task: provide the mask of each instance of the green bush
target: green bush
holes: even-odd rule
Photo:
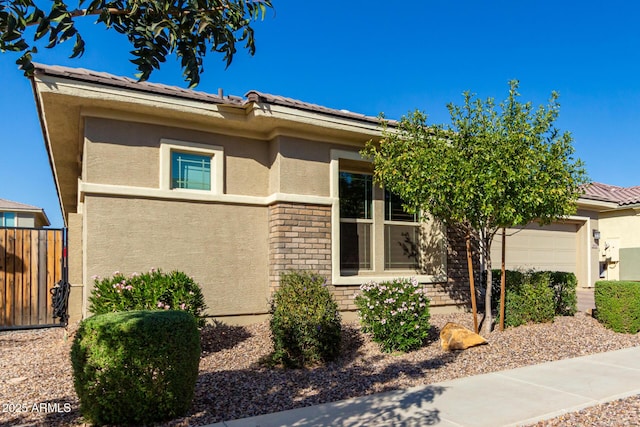
[[[270,326],[274,349],[272,361],[290,367],[301,367],[335,359],[339,355],[341,338],[341,317],[338,310],[338,306],[326,285],[326,281],[322,276],[308,272],[288,272],[282,274],[280,278],[280,287],[275,293],[271,302],[271,315]]]
[[[393,279],[395,280],[380,283],[372,282],[360,286],[361,293],[355,299],[364,331],[372,334],[373,340],[379,343],[384,352],[400,351],[404,352],[414,350],[422,346],[429,334],[430,326],[429,300],[416,279]]]
[[[595,285],[594,295],[596,308],[596,318],[606,327],[616,332],[634,334],[640,332],[640,283],[636,282],[620,281],[598,281]]]
[[[176,418],[183,415],[189,410],[194,395],[200,356],[200,337],[194,316],[182,311],[148,311],[144,310],[113,313],[92,316],[81,322],[72,346],[71,353],[75,389],[80,401],[80,411],[88,422],[96,424],[130,424],[139,425]]]
[[[506,286],[505,305],[505,320],[504,322],[506,326],[517,326],[531,322],[538,323],[549,322],[553,320],[555,313],[554,294],[553,289],[549,286],[550,278],[549,273],[529,273],[523,274],[521,282],[515,281]]]
[[[202,291],[198,284],[183,272],[175,271],[167,274],[159,270],[154,269],[144,274],[134,273],[127,277],[119,272],[114,273],[113,277],[101,278],[94,275],[94,288],[89,299],[89,310],[94,314],[103,314],[111,312],[138,310],[184,310],[195,316],[198,320],[198,324],[201,328],[205,323],[203,313],[206,308]]]
[[[537,283],[543,281],[552,289],[553,295],[553,308],[555,316],[571,316],[575,314],[577,310],[577,295],[576,293],[577,281],[575,273],[554,271],[534,271],[532,270],[524,272],[520,271],[506,270],[506,280],[505,287],[507,291],[518,288],[523,283],[527,280]],[[500,295],[500,282],[501,274],[500,270],[493,270],[492,293],[492,307],[499,311]]]
[[[555,313],[556,316],[573,316],[577,311],[577,296],[576,292],[577,284],[577,279],[574,273],[566,272],[549,272],[550,278],[550,285],[554,291]]]

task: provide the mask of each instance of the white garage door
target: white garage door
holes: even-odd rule
[[[506,269],[528,269],[558,271],[563,271],[577,273],[577,235],[578,225],[569,223],[558,223],[541,227],[534,223],[524,228],[512,229],[507,229],[506,248]],[[491,252],[493,269],[501,267],[501,230],[495,236]]]

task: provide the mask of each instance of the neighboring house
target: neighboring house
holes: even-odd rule
[[[599,244],[600,278],[608,280],[627,280],[640,281],[640,186],[626,187],[613,186],[600,183],[593,183],[588,186],[584,197],[603,202],[608,204],[607,208],[599,211]]]
[[[49,226],[50,223],[43,209],[38,207],[12,201],[4,199],[0,199],[0,227],[39,228]]]
[[[400,200],[372,183],[371,165],[358,154],[366,141],[381,137],[377,118],[252,91],[243,98],[210,94],[128,79],[81,69],[36,65],[33,87],[69,239],[69,279],[72,285],[71,304],[85,314],[93,276],[111,275],[114,270],[131,273],[158,267],[185,271],[203,287],[209,315],[233,323],[251,322],[267,317],[271,292],[278,286],[279,274],[288,269],[312,269],[324,275],[335,288],[334,294],[345,315],[355,309],[353,296],[361,283],[412,275],[425,285],[434,311],[465,308],[469,299],[465,244],[458,234],[429,222],[422,224],[402,210]],[[598,253],[591,231],[598,228],[598,210],[610,207],[609,202],[581,200],[577,216],[543,230],[525,230],[508,239],[508,251],[520,252],[523,262],[535,254],[526,247],[541,246],[538,262],[552,262],[542,267],[575,271],[582,286],[591,286],[598,277]],[[566,239],[566,263],[546,253]],[[523,264],[511,255],[506,259]]]

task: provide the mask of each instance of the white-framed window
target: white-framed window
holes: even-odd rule
[[[332,279],[334,284],[357,284],[367,280],[384,280],[394,277],[416,277],[423,282],[442,281],[446,272],[446,255],[443,229],[430,222],[422,222],[419,215],[406,212],[399,197],[374,184],[371,164],[361,157],[359,153],[343,150],[331,150],[331,194],[334,201],[332,211]]]
[[[15,213],[11,212],[0,212],[0,226],[7,227],[16,227],[16,218]]]
[[[162,139],[160,150],[160,188],[164,190],[206,192],[217,194],[223,194],[224,160],[224,154],[223,147],[176,140]]]

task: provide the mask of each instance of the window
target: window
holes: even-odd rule
[[[16,226],[15,217],[15,213],[9,212],[0,212],[0,226],[9,227],[14,227]]]
[[[182,141],[163,139],[161,143],[160,156],[160,188],[169,191],[186,191],[219,194],[223,194],[224,160],[224,154],[223,147]]]
[[[446,281],[446,229],[439,223],[405,211],[402,199],[374,184],[372,164],[361,156],[357,151],[334,149],[330,153],[330,193],[333,200],[332,211],[332,280],[335,285],[358,285],[370,280],[381,281],[396,277],[416,277],[421,283]]]
[[[211,190],[211,157],[209,156],[172,151],[171,154],[171,188],[181,188],[203,190]]]
[[[407,213],[403,207],[403,202],[398,196],[374,187],[371,174],[343,170],[339,172],[340,257],[340,268],[343,275],[351,275],[366,271],[375,271],[374,258],[379,255],[384,270],[416,270],[419,266],[419,226],[417,215]],[[377,232],[383,233],[383,238],[379,239],[374,238]],[[375,215],[376,208],[384,211],[383,215]],[[382,246],[374,247],[374,241],[382,242]],[[384,193],[384,201],[379,197]]]
[[[340,260],[341,270],[349,271],[368,270],[372,268],[371,257],[371,237],[373,221],[372,210],[373,190],[372,175],[347,172],[340,172],[339,183],[340,211]]]
[[[420,238],[418,218],[417,214],[411,214],[406,212],[403,206],[403,202],[401,198],[385,190],[385,210],[384,233],[384,247],[385,251],[384,260],[384,266],[385,270],[399,269],[417,269],[419,266],[420,246],[419,242]]]

